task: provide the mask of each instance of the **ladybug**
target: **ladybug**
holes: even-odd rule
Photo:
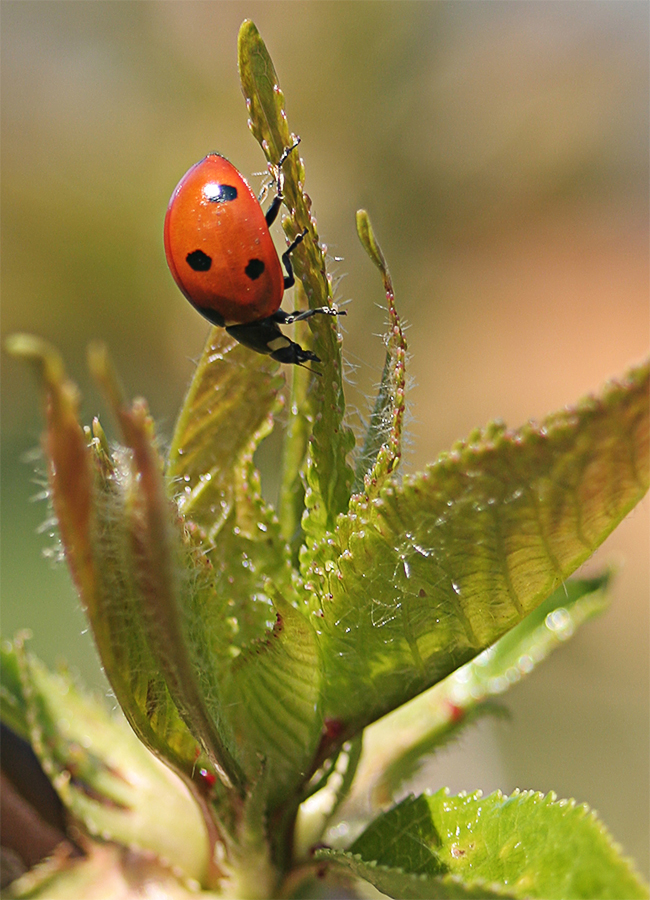
[[[239,342],[257,352],[268,355],[280,362],[301,365],[308,361],[321,362],[313,352],[304,349],[284,335],[279,327],[309,318],[315,314],[338,315],[336,307],[324,307],[288,313],[280,308],[284,291],[295,284],[290,254],[303,240],[307,232],[300,233],[282,254],[285,276],[269,230],[277,217],[283,198],[281,165],[296,144],[283,153],[278,165],[277,193],[266,214],[244,177],[227,159],[214,151],[189,169],[172,193],[165,219],[164,239],[167,262],[176,283],[193,306],[213,324],[222,327]]]

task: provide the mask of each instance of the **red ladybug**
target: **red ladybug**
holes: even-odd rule
[[[191,168],[182,178],[172,194],[165,218],[164,237],[167,262],[177,284],[191,304],[212,323],[222,327],[237,340],[254,351],[266,354],[283,363],[301,364],[307,361],[320,361],[312,351],[305,350],[282,333],[279,326],[306,319],[317,313],[339,315],[335,306],[286,313],[280,308],[284,291],[295,283],[290,257],[292,250],[301,243],[306,233],[299,234],[282,255],[285,277],[269,229],[277,216],[283,199],[281,166],[292,146],[280,160],[277,194],[266,214],[245,179],[229,161],[217,153],[211,153]]]

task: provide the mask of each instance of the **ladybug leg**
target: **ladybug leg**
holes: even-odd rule
[[[319,358],[310,350],[305,350],[282,333],[276,321],[271,316],[256,322],[227,326],[226,331],[239,342],[253,351],[270,356],[281,363],[301,365],[309,361],[320,362]]]
[[[303,310],[297,310],[292,313],[288,313],[279,308],[270,318],[281,324],[291,324],[295,322],[304,320],[318,313],[334,316],[339,315],[346,315],[346,311],[339,311],[335,306]],[[290,255],[297,245],[301,243],[307,233],[307,228],[302,233],[298,234],[281,257],[288,275],[284,278],[284,289],[286,290],[295,284],[295,280]]]
[[[310,350],[305,350],[296,343],[287,339],[286,345],[274,351],[270,354],[272,358],[279,362],[287,364],[303,365],[306,362],[312,361],[315,362],[321,362],[320,358]]]
[[[266,222],[269,227],[273,224],[277,217],[283,198],[282,192],[278,191],[265,215]]]
[[[266,222],[269,227],[275,222],[281,205],[283,200],[283,179],[282,166],[289,154],[297,147],[300,142],[299,136],[293,145],[285,149],[280,158],[277,165],[278,174],[277,181],[277,193],[265,215]],[[296,245],[294,244],[300,242],[299,240],[292,245],[288,252]]]
[[[289,325],[309,318],[316,314],[322,314],[332,316],[336,316],[347,315],[346,311],[339,310],[336,306],[332,306],[303,310],[297,310],[291,313],[288,313],[279,308],[271,317],[275,321],[281,324]]]
[[[292,151],[297,148],[301,141],[301,139],[299,136],[295,136],[295,142],[290,146],[285,148],[279,160],[277,166],[279,170],[287,158]]]
[[[302,233],[298,234],[283,254],[281,258],[287,274],[284,279],[284,289],[286,290],[292,287],[295,283],[295,279],[292,264],[290,258],[291,253],[303,240],[307,232],[306,228]]]

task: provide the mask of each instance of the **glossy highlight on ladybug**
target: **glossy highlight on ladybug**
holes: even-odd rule
[[[307,319],[315,314],[342,315],[334,306],[287,313],[280,308],[285,290],[295,283],[290,254],[303,240],[307,232],[298,235],[282,255],[285,275],[269,230],[277,217],[283,198],[281,165],[295,145],[284,153],[278,165],[277,193],[266,214],[244,178],[229,161],[217,153],[211,153],[188,170],[172,193],[165,219],[164,239],[167,262],[177,284],[190,303],[213,324],[222,327],[238,341],[256,352],[269,355],[280,362],[301,365],[308,361],[321,362],[312,351],[304,349],[283,334],[279,326]]]

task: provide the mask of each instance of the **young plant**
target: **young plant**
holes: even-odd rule
[[[78,395],[54,349],[34,337],[14,336],[9,349],[36,362],[44,389],[50,494],[66,558],[92,628],[101,661],[130,728],[60,674],[49,673],[25,650],[22,636],[3,647],[2,718],[15,734],[29,741],[67,810],[71,840],[52,859],[12,882],[7,897],[122,897],[154,885],[159,897],[309,897],[318,878],[329,877],[349,891],[361,878],[391,897],[628,898],[648,896],[647,889],[587,807],[535,793],[450,796],[446,791],[392,800],[423,758],[490,705],[490,698],[529,671],[586,618],[603,607],[607,577],[566,581],[645,494],[648,486],[648,364],[633,370],[598,396],[513,432],[498,424],[474,432],[421,473],[398,480],[405,399],[405,345],[387,267],[364,211],[356,218],[360,239],[383,277],[389,317],[384,372],[367,434],[352,468],[353,435],[345,420],[337,321],[322,315],[300,324],[300,342],[320,359],[318,373],[292,366],[278,511],[264,503],[252,456],[280,408],[284,371],[278,363],[243,346],[221,328],[212,328],[175,428],[168,454],[162,457],[145,401],[126,402],[103,345],[90,347],[89,362],[119,426],[121,445],[110,447],[97,418],[88,429],[77,422]],[[239,37],[240,71],[252,128],[272,167],[292,143],[275,70],[254,24],[245,21]],[[306,234],[291,257],[308,307],[331,307],[331,291],[297,151],[283,162],[287,237]],[[370,794],[376,803],[372,814],[359,801]]]

